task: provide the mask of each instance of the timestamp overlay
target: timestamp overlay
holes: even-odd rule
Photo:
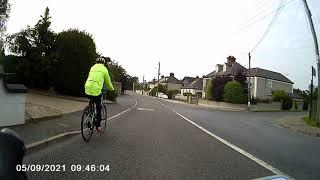
[[[109,172],[110,170],[110,165],[106,164],[73,164],[69,165],[65,164],[24,164],[20,165],[20,164],[16,166],[16,171],[21,172]]]

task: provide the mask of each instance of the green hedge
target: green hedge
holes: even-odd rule
[[[224,88],[224,92],[223,97],[224,97],[224,101],[229,103],[242,104],[247,102],[247,97],[244,91],[244,89],[240,83],[236,81],[231,81],[227,83]]]
[[[78,96],[84,96],[84,85],[88,75],[88,73],[92,65],[94,65],[95,59],[97,58],[96,49],[95,43],[91,35],[83,31],[81,31],[74,29],[70,30],[64,31],[57,35],[56,44],[56,50],[58,57],[59,62],[57,66],[57,72],[54,78],[54,83],[55,89],[59,92],[64,94],[68,94]]]
[[[106,99],[109,100],[114,101],[115,102],[118,95],[118,94],[116,90],[112,91],[107,91],[106,94]]]
[[[293,106],[293,102],[291,97],[287,96],[285,96],[282,100],[282,110],[290,110]]]

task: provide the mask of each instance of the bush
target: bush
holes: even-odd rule
[[[56,49],[58,56],[59,62],[57,66],[57,72],[55,78],[54,85],[56,90],[61,93],[66,94],[78,96],[84,95],[84,85],[88,75],[90,68],[94,63],[97,56],[96,51],[96,47],[93,39],[88,33],[74,29],[63,31],[57,35],[56,44]]]
[[[282,100],[282,110],[290,110],[292,108],[293,104],[292,98],[288,96],[285,96]]]
[[[156,96],[157,91],[157,87],[155,87],[151,90],[150,95],[152,96]]]
[[[244,94],[244,89],[240,83],[236,81],[231,81],[226,84],[224,88],[224,95],[223,95],[225,103],[226,102],[240,104],[246,103],[247,101],[247,97],[245,93]]]
[[[106,99],[109,100],[114,101],[115,102],[118,95],[118,94],[116,90],[112,91],[107,91],[106,94]]]
[[[217,76],[219,77],[215,77],[212,82],[213,86],[212,91],[213,100],[218,101],[222,101],[223,99],[224,88],[227,83],[233,80],[232,79],[231,77],[225,77]]]
[[[213,100],[213,85],[212,80],[209,80],[206,86],[205,91],[206,95],[205,93],[206,96],[204,97],[208,100]]]
[[[168,99],[173,99],[175,95],[179,93],[179,91],[175,90],[167,90],[165,94],[168,96]]]
[[[250,102],[252,105],[256,105],[258,102],[256,98],[252,98]]]
[[[287,97],[286,93],[284,92],[286,91],[280,90],[276,90],[272,93],[272,97],[273,101],[278,102],[282,102],[280,101]]]
[[[188,92],[182,94],[185,96],[192,96],[192,93]]]

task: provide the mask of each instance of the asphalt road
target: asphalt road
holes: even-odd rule
[[[320,165],[320,138],[296,133],[279,126],[277,121],[284,117],[291,116],[300,116],[306,113],[280,112],[270,112],[266,113],[256,112],[229,112],[209,109],[197,108],[179,104],[175,104],[164,101],[162,103],[168,106],[173,110],[179,113],[213,133],[261,159],[276,168],[296,179],[320,179],[320,173],[319,169]]]
[[[38,152],[28,155],[23,162],[28,165],[44,164],[55,165],[65,165],[67,171],[63,172],[28,172],[29,179],[92,179],[96,178],[107,179],[250,179],[264,176],[273,175],[273,173],[217,140],[185,120],[169,109],[161,105],[163,102],[149,97],[135,96],[138,102],[138,107],[109,121],[107,131],[102,135],[95,135],[89,143],[84,142],[80,136],[76,136],[51,146]],[[110,172],[71,172],[71,165],[80,165],[84,166],[93,164],[96,165],[110,165]],[[181,105],[167,104],[177,110],[186,111],[190,117],[200,116],[204,119],[212,119],[211,113],[215,113],[216,111],[203,111],[208,114],[202,114],[200,110]],[[229,116],[229,112],[217,111],[226,116],[224,119]],[[231,128],[242,129],[237,127],[236,123],[230,123]],[[241,111],[236,118],[241,119]],[[195,116],[191,114],[194,110]],[[233,134],[225,136],[232,137]],[[219,122],[216,127],[220,127]]]

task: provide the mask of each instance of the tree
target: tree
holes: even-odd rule
[[[10,10],[11,10],[10,6],[11,6],[9,2],[7,1],[9,0],[0,0],[0,49],[2,49],[3,45],[3,35],[6,30],[6,23],[9,17]]]
[[[54,82],[55,88],[60,93],[73,95],[78,96],[84,95],[84,85],[91,67],[95,63],[95,59],[99,56],[97,56],[95,43],[91,35],[84,31],[80,31],[76,29],[69,29],[58,34],[56,40],[56,51],[58,55],[59,64],[57,65],[57,69]]]
[[[224,88],[224,95],[223,95],[225,103],[226,102],[240,104],[246,103],[247,101],[247,97],[245,92],[244,89],[240,83],[241,82],[235,81],[231,81],[227,83]]]
[[[17,66],[17,72],[19,77],[22,77],[25,84],[30,87],[34,87],[38,88],[47,89],[53,84],[53,76],[55,72],[55,66],[57,62],[57,58],[54,50],[55,44],[56,35],[50,28],[51,23],[49,13],[49,8],[47,7],[44,14],[41,18],[37,23],[34,28],[28,27],[20,32],[12,35],[8,37],[10,51],[16,55],[20,56],[20,62]]]

